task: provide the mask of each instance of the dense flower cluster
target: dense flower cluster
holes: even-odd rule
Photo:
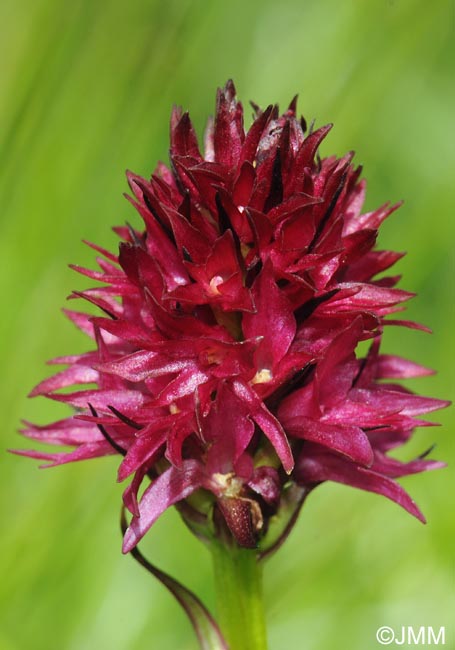
[[[75,448],[67,453],[20,452],[53,465],[115,453],[123,454],[117,479],[133,478],[124,493],[124,503],[134,516],[124,539],[124,552],[131,550],[165,509],[197,492],[209,506],[197,513],[225,523],[240,545],[254,546],[267,530],[268,521],[279,508],[284,486],[292,483],[308,490],[327,479],[385,495],[422,520],[418,507],[394,479],[404,475],[438,467],[440,463],[420,458],[404,464],[386,455],[388,451],[406,442],[416,427],[429,424],[413,417],[445,406],[443,401],[417,396],[396,383],[397,379],[429,374],[427,369],[398,357],[379,353],[384,325],[421,326],[389,318],[412,294],[395,287],[399,277],[381,276],[402,254],[374,249],[378,227],[398,206],[362,213],[365,190],[360,168],[351,166],[352,155],[319,159],[318,148],[331,126],[308,132],[304,119],[297,119],[295,100],[281,117],[275,105],[262,111],[255,105],[255,121],[245,134],[242,105],[237,101],[232,81],[218,92],[215,118],[207,127],[203,156],[188,114],[174,108],[171,120],[170,169],[160,163],[149,180],[128,172],[133,204],[144,221],[144,230],[122,227],[114,229],[122,239],[118,256],[90,244],[98,253],[99,272],[74,266],[75,270],[105,285],[74,294],[101,308],[102,317],[66,310],[68,317],[94,341],[94,351],[52,360],[69,367],[37,385],[31,395],[45,395],[78,409],[76,415],[47,426],[27,424],[24,435],[41,441]],[[356,357],[357,343],[372,340],[365,358]],[[58,392],[65,387],[96,383],[96,388]],[[145,476],[152,479],[140,499],[137,494]]]

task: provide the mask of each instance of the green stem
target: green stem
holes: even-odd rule
[[[262,594],[262,567],[259,563],[257,552],[252,550],[226,546],[219,542],[212,542],[211,548],[214,564],[214,569],[218,616],[218,622],[231,650],[267,650],[267,643]]]

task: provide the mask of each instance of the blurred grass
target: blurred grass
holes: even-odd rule
[[[215,88],[233,76],[244,105],[251,98],[264,105],[277,100],[284,104],[297,92],[306,118],[336,123],[323,153],[355,151],[370,183],[368,207],[405,198],[405,206],[384,226],[380,245],[410,252],[400,264],[405,288],[419,292],[407,315],[434,328],[434,336],[405,331],[387,331],[386,348],[437,368],[440,374],[412,384],[420,392],[450,398],[453,388],[453,269],[453,117],[454,3],[450,1],[376,0],[355,2],[286,0],[215,3],[192,0],[105,1],[5,0],[0,6],[0,117],[1,291],[3,306],[0,327],[4,448],[23,445],[15,432],[21,417],[43,422],[66,413],[60,405],[26,399],[26,393],[45,374],[44,359],[86,347],[85,341],[58,312],[67,294],[82,282],[65,267],[68,261],[91,265],[94,256],[79,241],[84,238],[112,248],[116,245],[110,226],[136,219],[121,195],[125,189],[124,168],[148,175],[159,158],[167,160],[168,118],[172,102],[189,108],[199,131],[213,109]],[[40,472],[34,462],[2,454],[0,499],[3,527],[0,543],[0,650],[155,650],[196,649],[189,627],[172,598],[128,558],[121,557],[117,516],[122,488],[114,484],[115,458]],[[312,496],[290,541],[268,565],[266,588],[272,650],[287,648],[368,650],[376,647],[375,632],[380,625],[449,625],[454,602],[453,506],[454,480],[453,411],[435,415],[445,428],[420,431],[410,451],[420,452],[437,440],[437,456],[452,463],[452,469],[403,480],[426,514],[430,524],[424,528],[391,503],[341,486],[325,485]],[[172,513],[167,513],[143,545],[160,566],[179,576],[213,604],[209,558]],[[446,645],[455,640],[451,629]]]

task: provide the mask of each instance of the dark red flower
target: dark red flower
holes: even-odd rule
[[[413,417],[445,406],[447,402],[416,396],[395,380],[430,373],[425,367],[379,352],[380,338],[387,323],[421,329],[416,323],[387,319],[413,295],[395,287],[399,276],[382,276],[402,255],[374,249],[378,226],[399,206],[387,206],[362,214],[365,184],[351,163],[353,155],[319,159],[318,148],[331,126],[308,132],[304,119],[297,119],[295,100],[281,117],[276,106],[257,110],[251,129],[244,131],[242,105],[236,100],[233,82],[218,92],[215,120],[208,125],[203,156],[188,114],[174,109],[171,120],[170,169],[160,163],[149,180],[128,172],[132,196],[128,198],[144,220],[144,229],[115,228],[122,241],[118,256],[90,244],[98,253],[99,271],[72,267],[104,285],[73,294],[96,305],[104,315],[94,316],[69,310],[65,314],[95,342],[93,351],[52,360],[68,367],[40,384],[32,392],[76,407],[78,414],[44,427],[26,423],[24,435],[46,443],[72,446],[69,452],[20,451],[25,455],[48,461],[47,466],[117,453],[123,456],[117,480],[132,477],[123,498],[133,517],[124,539],[124,552],[131,550],[165,509],[177,502],[188,524],[206,535],[230,531],[241,546],[254,546],[265,537],[270,519],[279,512],[290,484],[301,486],[298,501],[320,482],[332,480],[384,495],[424,520],[416,505],[394,479],[407,474],[440,467],[441,463],[420,458],[404,464],[388,456],[389,450],[406,442],[416,427],[431,424]],[[355,355],[358,342],[371,339],[371,347],[365,359]],[[60,388],[94,383],[97,387],[60,393]],[[152,480],[139,501],[138,492],[145,476]]]

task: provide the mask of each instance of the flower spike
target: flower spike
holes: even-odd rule
[[[282,115],[274,104],[263,110],[254,104],[253,124],[245,131],[242,107],[232,80],[217,92],[215,115],[207,127],[203,154],[188,112],[173,108],[170,126],[170,166],[160,163],[148,180],[128,171],[129,199],[143,223],[114,228],[121,239],[118,256],[94,244],[99,271],[72,265],[73,269],[103,285],[72,294],[102,310],[97,316],[65,310],[72,322],[90,337],[92,349],[88,353],[62,357],[51,362],[68,366],[42,382],[31,392],[75,407],[77,414],[44,427],[26,423],[23,434],[31,439],[71,447],[67,452],[18,451],[53,465],[115,453],[121,456],[117,479],[129,480],[123,499],[133,518],[124,535],[124,553],[132,551],[165,509],[176,504],[184,520],[204,538],[218,535],[236,547],[258,548],[264,555],[284,540],[306,495],[324,481],[334,481],[383,495],[423,521],[421,512],[396,481],[397,477],[442,466],[423,457],[405,463],[389,457],[389,450],[407,443],[415,428],[432,424],[416,417],[446,406],[448,402],[418,396],[400,385],[400,379],[427,375],[432,371],[404,358],[380,352],[384,326],[425,327],[393,317],[413,294],[396,287],[400,278],[388,271],[404,254],[375,249],[376,236],[383,221],[400,206],[387,204],[371,212],[362,212],[366,188],[360,168],[352,165],[353,155],[322,158],[317,151],[333,125],[307,129],[305,119],[297,117],[297,97]],[[369,340],[373,343],[364,358],[358,354],[358,343]],[[140,488],[146,476],[152,483],[143,492]]]

